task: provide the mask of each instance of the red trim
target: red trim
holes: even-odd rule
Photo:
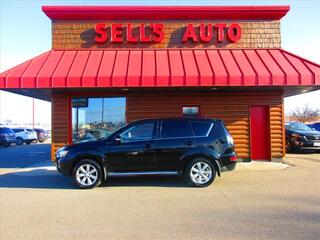
[[[259,19],[278,20],[285,16],[290,9],[290,5],[281,5],[277,6],[42,6],[42,10],[51,20],[109,20],[107,19],[116,20],[139,19],[161,20],[174,19],[180,20],[183,19],[208,19],[206,20],[215,19],[235,19],[242,20]]]

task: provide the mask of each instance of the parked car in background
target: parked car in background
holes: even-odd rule
[[[316,122],[318,123],[308,124],[309,127],[315,130],[320,131],[320,122]]]
[[[237,159],[234,149],[234,143],[231,136],[221,120],[216,120],[201,118],[173,118],[171,119],[148,119],[133,122],[121,128],[106,138],[85,141],[66,146],[58,150],[56,154],[56,162],[58,171],[65,175],[73,177],[76,184],[82,188],[92,188],[98,186],[103,181],[110,177],[132,176],[143,175],[184,175],[187,183],[192,186],[201,187],[205,187],[211,184],[214,180],[216,175],[220,176],[221,172],[225,170],[232,170],[235,168]]]
[[[38,141],[37,137],[37,133],[34,130],[26,128],[15,128],[13,129],[12,129],[16,135],[16,141],[17,145],[22,145],[23,143],[30,144],[33,142],[37,142]]]
[[[285,123],[286,135],[286,148],[287,152],[298,151],[307,151],[311,150],[320,152],[320,131],[318,131],[314,130],[305,124],[298,122],[287,122]]]
[[[48,138],[51,139],[51,130],[46,130]]]
[[[0,127],[0,145],[8,147],[9,146],[14,143],[16,143],[16,137],[14,131],[12,129],[5,127]]]
[[[32,129],[36,132],[38,140],[40,143],[41,143],[47,140],[48,139],[48,135],[46,131],[44,129],[36,128],[34,129]]]

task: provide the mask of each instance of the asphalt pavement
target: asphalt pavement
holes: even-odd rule
[[[0,169],[7,168],[25,168],[34,166],[47,165],[51,165],[50,158],[50,149],[51,143],[37,143],[39,144],[21,145],[13,145],[9,147],[0,147]]]
[[[212,185],[206,188],[188,188],[181,177],[157,177],[117,178],[110,180],[101,187],[91,190],[78,190],[70,179],[59,174],[47,159],[41,157],[43,152],[39,150],[47,146],[32,145],[30,149],[25,148],[27,154],[31,150],[39,155],[24,162],[24,157],[17,153],[21,150],[14,151],[18,156],[12,155],[10,159],[15,159],[21,166],[15,167],[7,163],[0,163],[0,239],[94,239],[229,239],[299,239],[318,240],[320,235],[320,154],[305,154],[289,155],[285,160],[288,165],[275,167],[267,164],[240,167],[235,171],[223,173]],[[4,151],[11,151],[0,147],[0,162],[7,158],[3,155]]]

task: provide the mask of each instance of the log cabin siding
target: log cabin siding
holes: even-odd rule
[[[51,155],[51,159],[55,160],[55,153],[57,149],[69,143],[69,120],[70,122],[69,116],[72,116],[69,112],[69,97],[66,95],[57,95],[52,95],[52,138]]]
[[[249,110],[251,105],[265,105],[269,106],[270,124],[270,153],[271,159],[281,159],[284,155],[283,105],[281,92],[225,92],[221,93],[211,92],[194,92],[145,92],[129,93],[125,94],[127,98],[126,113],[127,122],[144,118],[169,117],[177,117],[182,116],[182,106],[200,106],[201,116],[205,117],[221,119],[223,120],[234,139],[237,153],[239,158],[246,160],[250,160],[250,117]],[[71,123],[69,108],[70,100],[67,95],[54,95],[52,103],[52,125],[53,129],[52,134],[52,156],[54,160],[54,152],[60,147],[68,143],[68,134],[72,133],[68,127]],[[110,97],[116,94],[104,94],[99,96]],[[86,94],[86,96],[94,95],[98,97],[96,94]]]
[[[249,109],[251,105],[265,105],[269,106],[270,112],[270,147],[271,151],[270,155],[272,159],[283,157],[283,130],[282,126],[283,122],[282,111],[282,96],[281,92],[265,93],[208,93],[182,92],[184,93],[163,93],[141,94],[129,94],[127,100],[127,121],[131,121],[143,118],[168,117],[182,116],[182,106],[200,106],[201,116],[205,117],[221,119],[223,120],[234,139],[237,153],[239,158],[246,159],[250,159],[250,120]]]

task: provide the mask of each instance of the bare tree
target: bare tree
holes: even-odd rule
[[[289,116],[292,120],[304,123],[317,120],[317,119],[320,115],[320,110],[318,109],[314,109],[310,108],[307,104],[301,107],[297,107],[293,110]]]

